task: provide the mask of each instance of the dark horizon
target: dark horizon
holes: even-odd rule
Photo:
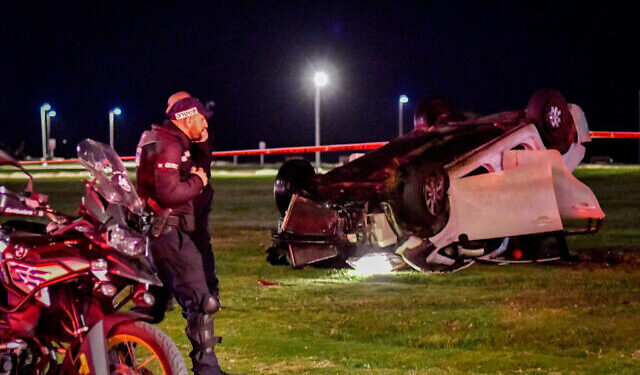
[[[329,73],[330,84],[322,93],[322,144],[385,141],[397,135],[397,97],[404,93],[411,99],[404,111],[405,131],[411,129],[413,106],[423,95],[438,94],[448,97],[461,109],[486,114],[503,110],[524,108],[530,95],[539,87],[554,87],[585,110],[591,130],[638,131],[639,82],[637,45],[640,28],[630,10],[622,4],[583,4],[579,2],[462,2],[442,4],[403,2],[247,2],[242,4],[215,1],[170,3],[72,2],[12,2],[1,5],[5,19],[0,27],[6,48],[2,63],[3,85],[0,113],[5,121],[3,142],[14,149],[24,139],[27,153],[40,156],[40,106],[48,101],[59,114],[52,121],[52,136],[58,139],[57,155],[72,156],[75,144],[87,137],[108,143],[107,112],[116,105],[124,112],[116,121],[115,149],[122,155],[133,155],[140,133],[152,123],[162,121],[168,95],[183,89],[204,100],[217,102],[211,126],[217,150],[256,148],[262,139],[271,147],[312,145],[314,125],[312,71],[320,67]],[[638,140],[594,140],[589,155],[609,155],[621,162],[638,162]]]

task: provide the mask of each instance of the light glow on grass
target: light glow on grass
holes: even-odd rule
[[[347,263],[355,269],[349,272],[356,275],[365,276],[390,273],[393,269],[393,266],[389,257],[388,254],[382,253],[371,253],[349,262]]]

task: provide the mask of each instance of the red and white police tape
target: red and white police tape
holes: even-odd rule
[[[293,154],[324,152],[357,151],[372,150],[383,146],[389,142],[371,142],[369,143],[339,144],[335,145],[313,146],[289,147],[265,149],[255,149],[224,151],[216,151],[212,153],[213,157],[245,156],[260,155]],[[603,131],[590,131],[591,139],[640,139],[640,132],[625,132]],[[78,162],[77,158],[72,159],[56,160],[49,160],[45,162],[49,164],[71,163]],[[31,161],[24,161],[20,163],[24,165],[35,164],[40,164],[45,161],[40,160],[35,160]],[[136,158],[133,156],[125,156],[120,158],[124,161],[130,161]]]

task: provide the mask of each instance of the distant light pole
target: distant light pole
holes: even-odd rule
[[[409,98],[405,95],[400,95],[398,105],[399,107],[398,112],[399,112],[398,117],[398,135],[399,137],[403,135],[403,105],[408,102]]]
[[[55,110],[52,110],[46,113],[46,132],[48,157],[53,159],[53,154],[54,152],[51,146],[51,117],[55,117],[57,113],[56,112]]]
[[[50,104],[46,103],[44,103],[40,108],[41,125],[42,141],[42,160],[46,160],[48,152],[47,151],[47,133],[46,120],[45,116],[47,111],[51,110],[51,108]]]
[[[122,113],[121,108],[117,107],[109,111],[109,143],[112,148],[114,148],[114,117],[119,115]]]
[[[326,73],[319,71],[314,74],[314,82],[316,86],[315,103],[315,146],[320,146],[320,109],[321,91],[321,87],[324,87],[328,82],[328,77]],[[315,155],[315,159],[316,169],[319,170],[320,168],[320,152],[316,151]]]

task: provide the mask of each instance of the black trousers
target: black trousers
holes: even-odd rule
[[[219,287],[219,281],[217,277],[216,270],[215,259],[211,243],[211,238],[209,228],[209,217],[211,210],[214,192],[210,185],[207,185],[201,194],[197,196],[194,200],[195,230],[188,234],[201,254],[203,267],[207,285],[211,294],[218,295]]]
[[[177,228],[172,227],[169,231],[157,238],[151,238],[150,246],[152,258],[159,276],[165,287],[154,290],[156,298],[156,305],[163,315],[167,300],[173,294],[182,309],[182,313],[187,322],[186,333],[192,345],[193,349],[190,354],[193,365],[193,370],[196,375],[220,375],[220,369],[214,349],[215,340],[214,335],[213,319],[204,312],[204,304],[210,294],[203,268],[202,258],[199,251],[189,236]]]

